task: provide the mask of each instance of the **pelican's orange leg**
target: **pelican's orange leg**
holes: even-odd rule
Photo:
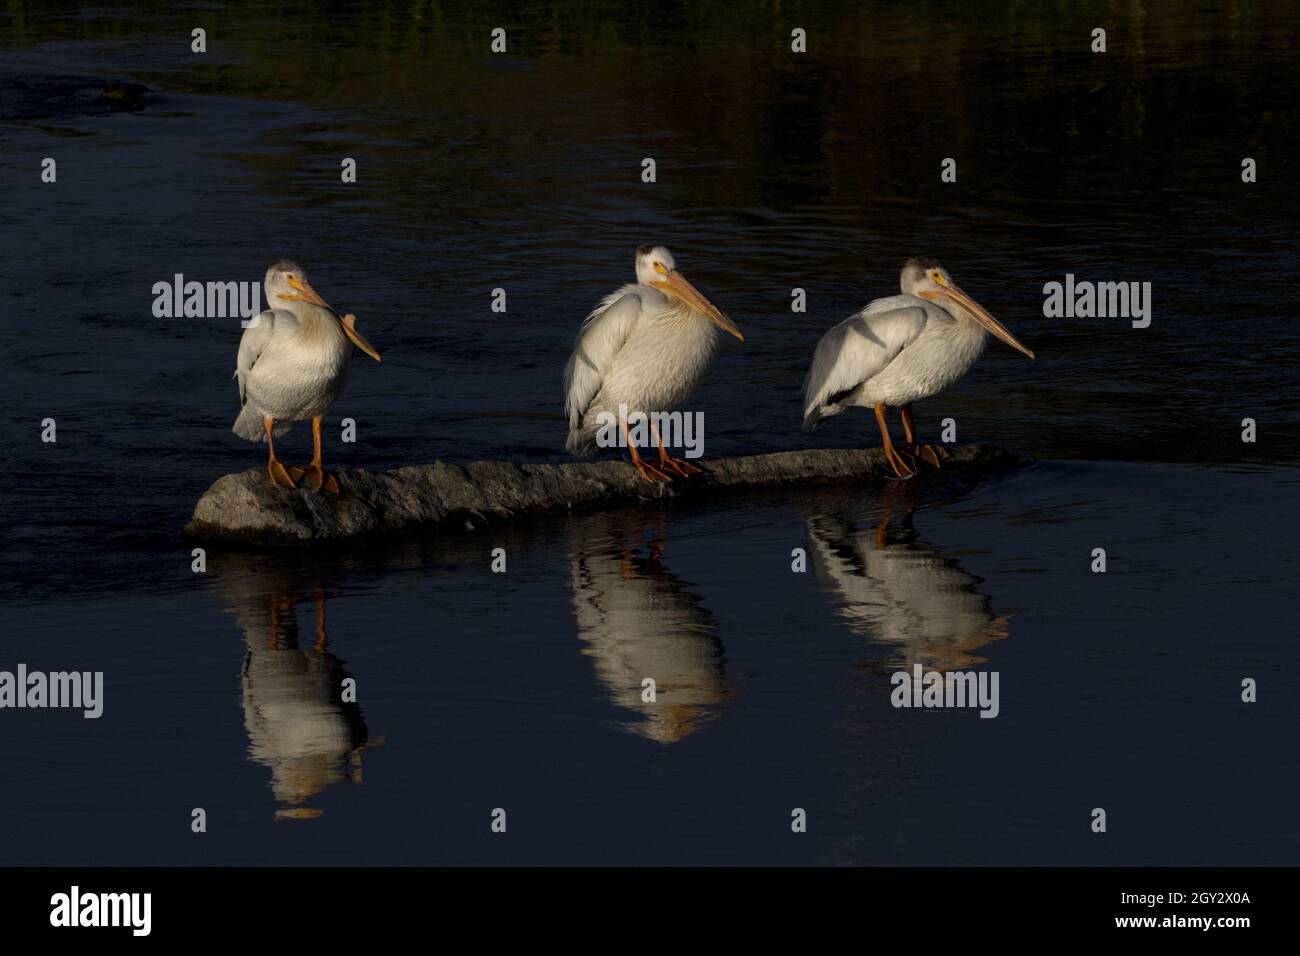
[[[296,646],[296,624],[294,616],[294,600],[284,594],[273,594],[269,599],[270,632],[267,647],[271,650]]]
[[[322,463],[321,436],[322,416],[315,416],[312,420],[314,451],[313,457],[306,471],[306,477],[309,484],[315,491],[325,490],[335,494],[339,494],[339,486],[334,476],[324,471]]]
[[[942,445],[918,444],[915,435],[912,416],[911,405],[909,404],[902,407],[901,412],[906,441],[912,454],[918,456],[936,468],[940,467],[941,461],[951,457],[950,453]]]
[[[279,611],[278,600],[276,597],[272,597],[269,603],[270,631],[268,637],[267,649],[275,650],[277,646],[279,633]]]
[[[264,416],[263,421],[269,451],[268,466],[269,479],[275,484],[293,488],[296,484],[296,476],[291,476],[290,472],[276,457],[273,444],[273,433],[274,423],[272,419]]]
[[[682,459],[673,458],[667,453],[661,436],[656,427],[651,422],[651,429],[657,443],[660,455],[657,469],[666,472],[670,470],[683,477],[702,472],[702,469]]]
[[[315,597],[316,623],[316,631],[317,641],[312,648],[319,653],[324,653],[327,645],[326,618],[325,613],[325,595],[323,589],[318,586]]]
[[[909,404],[901,407],[901,414],[902,422],[905,434],[905,439],[908,445],[915,445],[914,423],[912,418],[911,405]]]
[[[905,479],[915,477],[914,463],[909,463],[904,455],[895,448],[891,438],[885,416],[885,407],[883,403],[876,403],[874,407],[876,418],[881,432],[886,459],[897,476]]]
[[[626,421],[621,423],[626,442],[630,455],[632,464],[647,481],[656,482],[664,482],[671,481],[671,476],[642,460],[632,439]]]

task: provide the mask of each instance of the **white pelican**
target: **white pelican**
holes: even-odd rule
[[[742,332],[677,271],[672,255],[664,246],[640,246],[636,254],[636,281],[606,296],[584,321],[565,371],[566,410],[570,426],[566,448],[575,455],[589,455],[596,446],[604,412],[620,425],[634,466],[649,481],[666,481],[702,470],[684,461],[669,456],[652,417],[649,422],[661,455],[656,466],[642,460],[628,430],[627,417],[670,412],[690,395],[712,360],[717,347],[716,328],[723,329],[743,341]]]
[[[855,522],[840,517],[822,516],[809,519],[810,556],[815,574],[838,601],[837,612],[854,632],[890,646],[889,665],[923,663],[928,669],[951,670],[986,661],[976,653],[990,643],[1009,637],[1009,620],[992,614],[988,597],[979,591],[979,580],[934,546],[914,540],[910,509],[904,513],[901,539],[890,540],[888,511],[874,531],[859,527]]]
[[[946,270],[932,258],[908,259],[901,272],[901,295],[876,300],[826,333],[818,344],[804,386],[804,428],[813,428],[818,422],[853,406],[874,407],[887,459],[897,476],[908,479],[916,474],[914,454],[936,466],[947,453],[941,446],[916,445],[910,403],[936,394],[959,380],[983,352],[988,332],[1033,359],[1035,354],[954,283]],[[908,452],[900,453],[892,443],[885,415],[885,407],[900,407]]]
[[[636,719],[623,724],[628,730],[665,745],[680,741],[720,715],[730,695],[724,662],[724,648],[716,634],[716,620],[695,594],[662,564],[663,538],[650,543],[648,556],[642,556],[645,525],[635,518],[636,512],[616,512],[604,517],[593,516],[571,524],[569,552],[574,615],[583,654],[590,659],[609,700]],[[656,682],[656,702],[645,702],[642,681],[648,677]]]
[[[249,440],[269,443],[268,472],[273,483],[293,487],[305,473],[311,488],[338,493],[337,479],[323,470],[321,459],[321,418],[342,392],[350,370],[353,343],[379,363],[380,355],[356,328],[354,315],[339,316],[312,287],[304,271],[290,260],[280,260],[269,266],[264,286],[269,308],[245,329],[240,344],[236,368],[242,409],[231,430]],[[272,437],[288,431],[294,421],[312,419],[314,455],[308,468],[285,467],[276,457]]]
[[[308,580],[296,572],[270,567],[257,559],[223,558],[218,574],[207,577],[226,610],[233,614],[247,646],[241,670],[243,708],[250,760],[271,770],[271,790],[278,805],[276,819],[319,817],[324,811],[306,806],[307,801],[335,782],[363,782],[362,751],[383,743],[383,737],[371,738],[359,704],[342,700],[338,689],[350,674],[341,660],[328,649],[324,582]],[[315,612],[314,641],[308,646],[299,627],[297,610],[310,593]]]

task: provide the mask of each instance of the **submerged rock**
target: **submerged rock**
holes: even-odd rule
[[[79,115],[100,115],[145,109],[152,92],[149,88],[133,82],[81,76],[57,75],[23,76],[0,73],[0,117],[8,121],[32,121]]]
[[[692,498],[756,488],[839,482],[884,482],[892,477],[881,449],[802,450],[707,461],[707,473],[664,485],[648,483],[625,461],[528,464],[485,462],[410,466],[380,473],[358,470],[337,472],[340,495],[319,494],[304,486],[293,489],[273,485],[263,467],[221,477],[202,495],[184,532],[193,539],[259,545],[287,545],[342,541],[376,535],[395,536],[434,526],[465,528],[509,520],[521,515],[570,510],[593,510],[646,500]],[[1009,467],[1017,461],[1009,452],[989,446],[956,447],[940,472],[926,470],[919,480],[941,480],[947,472],[965,473]]]
[[[147,87],[135,83],[118,81],[107,84],[103,89],[101,95],[104,101],[113,109],[126,110],[135,110],[142,109],[151,91]]]

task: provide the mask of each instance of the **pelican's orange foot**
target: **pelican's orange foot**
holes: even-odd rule
[[[690,464],[688,461],[670,456],[662,456],[658,463],[658,470],[665,472],[672,472],[680,476],[685,477],[703,472],[703,468]]]
[[[326,471],[320,465],[312,464],[305,470],[305,477],[308,484],[315,492],[325,491],[334,494],[340,494],[340,488],[334,475]]]
[[[277,459],[271,459],[268,464],[268,472],[270,479],[273,484],[291,488],[296,486],[297,480],[303,474],[302,469],[293,469],[298,472],[297,476],[292,476],[289,470]]]
[[[940,468],[943,461],[951,458],[951,453],[941,445],[929,444],[911,445],[908,450],[915,456],[926,462],[935,468]]]
[[[884,450],[886,458],[896,476],[901,479],[910,479],[916,476],[917,470],[915,459],[891,445],[885,445]]]
[[[632,460],[632,464],[644,479],[653,483],[669,482],[673,479],[671,475],[640,459]]]

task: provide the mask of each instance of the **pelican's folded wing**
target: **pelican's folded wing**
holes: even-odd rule
[[[571,429],[578,427],[592,401],[600,390],[606,374],[615,357],[626,341],[645,306],[635,286],[622,288],[606,297],[584,321],[564,373],[565,409]]]
[[[826,415],[835,413],[834,405],[867,381],[878,374],[916,339],[926,324],[928,314],[922,306],[905,305],[899,297],[875,302],[829,330],[818,343],[811,366],[804,382],[804,425],[809,428]]]
[[[234,375],[238,380],[241,408],[246,400],[246,384],[251,370],[271,339],[276,327],[277,323],[296,323],[291,313],[283,310],[266,310],[259,314],[245,329],[240,342],[237,359],[237,366]]]

